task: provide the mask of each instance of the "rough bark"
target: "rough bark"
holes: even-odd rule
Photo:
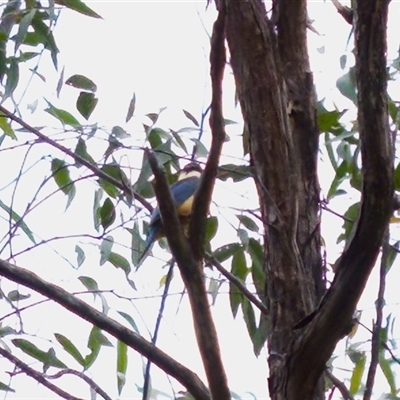
[[[231,62],[243,115],[249,132],[250,150],[265,228],[265,270],[267,278],[266,296],[270,314],[271,329],[268,340],[270,374],[269,389],[272,400],[290,400],[323,398],[323,387],[319,384],[322,372],[338,341],[348,330],[354,310],[377,257],[390,214],[393,191],[393,173],[387,115],[385,58],[386,40],[387,0],[357,0],[356,37],[360,136],[362,144],[362,163],[363,185],[361,210],[355,235],[341,258],[333,284],[324,298],[312,323],[303,330],[293,331],[292,326],[314,307],[324,291],[320,251],[319,216],[319,187],[316,173],[318,138],[313,80],[309,68],[306,40],[306,1],[281,0],[273,4],[280,6],[274,13],[277,29],[272,25],[260,0],[237,1],[225,0],[227,15],[226,34],[231,56]]]
[[[299,52],[300,61],[291,58],[290,49],[284,46],[285,35],[292,38],[293,33],[280,28],[282,37],[279,43],[273,24],[267,19],[263,4],[257,0],[241,2],[227,0],[227,38],[231,55],[231,63],[236,80],[237,90],[245,122],[249,130],[250,148],[263,219],[265,223],[265,269],[267,277],[266,295],[270,312],[271,331],[268,340],[270,376],[269,388],[272,399],[279,398],[285,380],[282,374],[284,365],[294,337],[293,325],[315,306],[316,295],[313,268],[320,270],[318,232],[318,188],[315,171],[318,136],[315,121],[315,111],[312,81],[308,69],[307,53],[301,54],[305,47],[305,6],[303,1],[291,3],[293,15],[299,12],[300,30],[304,31],[299,39],[301,46]],[[285,80],[285,72],[293,67],[292,62],[303,63],[296,75],[290,77],[288,86]],[[301,96],[311,95],[305,104],[301,104]],[[307,152],[311,153],[300,162],[302,156]],[[312,246],[316,247],[306,255],[307,249]],[[285,23],[287,16],[283,16],[281,23]],[[306,267],[303,263],[302,254],[307,262]],[[283,65],[280,54],[284,60]]]

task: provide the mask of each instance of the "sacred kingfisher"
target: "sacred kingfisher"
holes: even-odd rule
[[[181,223],[187,226],[191,215],[194,198],[194,196],[199,186],[202,169],[198,163],[192,162],[185,166],[179,173],[177,181],[170,186],[170,190],[173,201],[176,206],[178,215]],[[165,235],[161,218],[160,210],[157,206],[153,211],[150,222],[144,250],[139,260],[139,264],[146,255],[155,241],[159,239]]]

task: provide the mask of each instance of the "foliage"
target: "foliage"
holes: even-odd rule
[[[162,124],[162,117],[169,111],[162,108],[157,111],[138,114],[140,102],[135,93],[127,104],[126,118],[117,125],[105,128],[93,117],[100,100],[97,84],[89,77],[78,73],[64,79],[64,68],[59,76],[57,96],[65,85],[77,90],[75,108],[62,109],[55,103],[39,96],[47,104],[43,111],[51,116],[55,129],[39,129],[48,139],[37,138],[35,127],[24,126],[4,114],[0,119],[0,152],[8,158],[12,152],[18,155],[19,171],[17,175],[4,178],[1,191],[0,214],[5,232],[0,242],[0,258],[23,266],[28,257],[42,262],[42,248],[53,244],[57,261],[50,261],[54,269],[60,268],[55,264],[65,262],[73,273],[71,292],[91,300],[106,315],[110,314],[140,335],[147,335],[133,301],[140,297],[141,273],[148,264],[150,268],[168,265],[171,261],[165,241],[160,241],[162,260],[160,264],[150,257],[142,267],[139,260],[148,226],[146,221],[151,208],[148,201],[155,197],[151,182],[152,171],[144,147],[152,149],[159,164],[163,166],[169,183],[175,182],[178,169],[193,158],[203,163],[208,154],[207,130],[204,126],[209,114],[207,110],[198,115],[182,109],[186,124],[176,130]],[[25,310],[36,310],[45,301],[23,287],[18,287],[2,280],[0,301],[9,309],[0,316],[2,347],[11,354],[17,354],[29,365],[35,359],[34,367],[44,376],[71,369],[86,372],[105,362],[100,353],[106,353],[115,359],[115,393],[122,394],[126,386],[132,386],[132,377],[127,371],[135,356],[124,342],[112,339],[96,325],[78,335],[79,339],[54,330],[53,335],[43,340],[25,328]],[[10,2],[3,6],[0,27],[0,79],[2,84],[3,102],[16,116],[21,114],[18,97],[25,83],[19,78],[28,70],[36,77],[42,78],[41,59],[49,54],[55,69],[59,69],[59,49],[57,45],[56,27],[60,14],[69,9],[90,17],[102,18],[82,1],[53,1],[45,7],[36,2],[27,0],[21,3]],[[351,237],[359,206],[359,193],[362,188],[359,133],[357,125],[344,108],[331,107],[322,99],[318,104],[318,123],[321,134],[321,152],[325,161],[329,160],[334,175],[322,204],[325,213],[335,212],[344,223],[336,242],[346,245]],[[220,244],[224,213],[208,217],[205,248],[235,277],[253,289],[260,300],[264,301],[265,274],[262,235],[262,220],[258,207],[242,207],[229,213],[229,233]],[[237,286],[211,268],[204,271],[214,304],[228,287],[231,315],[244,320],[254,352],[258,357],[264,346],[269,327],[262,315]],[[391,398],[397,398],[396,374],[398,370],[393,329],[394,317],[389,313],[379,341],[379,366],[388,384]],[[357,395],[364,391],[369,360],[364,339],[361,345],[348,338],[344,350],[353,367],[343,378],[350,394]],[[235,162],[226,157],[218,170],[217,185],[230,184],[236,192],[249,187],[253,175],[247,157]],[[354,68],[343,65],[343,74],[336,82],[337,90],[357,107]],[[50,208],[60,206],[65,217],[56,230],[44,229],[54,213],[61,213]],[[396,132],[399,124],[398,101],[390,99],[391,128]],[[391,251],[387,259],[387,274],[398,253],[398,242],[393,235],[389,242]],[[398,79],[399,60],[393,60],[388,68],[393,80]],[[84,231],[68,224],[68,218],[82,218]],[[0,381],[0,390],[17,391],[12,382]],[[336,212],[339,196],[346,196],[346,210]],[[134,120],[141,125],[141,132],[131,133],[128,122]],[[164,271],[155,268],[158,284],[165,285]],[[400,191],[400,162],[395,169],[396,189]],[[37,211],[48,207],[46,217]],[[97,386],[90,380],[89,387],[94,392]],[[327,276],[331,278],[334,271],[328,267]],[[181,392],[182,399],[190,398],[188,393]],[[140,379],[134,377],[137,387],[141,387]],[[152,388],[153,398],[157,398],[157,390]],[[85,337],[86,349],[79,343]],[[224,124],[231,125],[234,121],[226,119]],[[98,267],[87,270],[91,264]],[[334,373],[336,361],[332,360]]]

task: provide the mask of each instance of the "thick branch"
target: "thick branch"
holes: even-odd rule
[[[154,189],[161,215],[166,236],[173,255],[176,261],[189,296],[197,341],[213,399],[224,400],[229,400],[231,397],[228,387],[226,375],[223,367],[215,326],[212,317],[203,276],[201,262],[196,261],[189,245],[188,241],[185,237],[163,172],[158,165],[156,158],[152,153],[148,152],[148,159],[154,175],[155,179]]]
[[[322,264],[320,246],[321,241],[320,232],[320,190],[317,172],[317,164],[319,148],[319,130],[317,125],[316,98],[313,76],[310,70],[309,58],[307,46],[307,0],[299,0],[295,2],[290,0],[279,0],[278,33],[278,43],[284,79],[287,87],[289,108],[289,118],[296,156],[292,162],[298,164],[301,178],[299,181],[297,242],[305,269],[307,284],[315,307],[326,290],[322,277],[321,268]]]
[[[202,175],[203,177],[193,207],[193,211],[189,229],[189,236],[193,252],[195,259],[200,260],[204,254],[204,247],[206,220],[209,207],[216,178],[218,166],[223,144],[225,139],[225,125],[223,116],[222,97],[222,92],[223,76],[226,62],[225,39],[225,7],[221,5],[217,19],[214,24],[211,42],[210,61],[212,88],[212,94],[210,122],[212,137],[211,147],[205,168]]]
[[[76,297],[70,294],[63,289],[40,278],[35,274],[27,270],[9,263],[0,259],[0,275],[12,281],[32,289],[46,297],[58,303],[63,307],[110,334],[138,352],[147,358],[186,387],[191,394],[197,399],[204,400],[210,400],[210,396],[208,390],[196,374],[191,371],[159,349],[154,346],[139,335],[110,318]]]
[[[361,208],[354,237],[340,259],[334,281],[313,321],[306,328],[304,334],[300,339],[289,362],[287,393],[287,399],[307,399],[311,398],[315,385],[338,341],[346,332],[351,323],[353,313],[378,255],[391,213],[393,194],[393,174],[391,141],[388,123],[386,88],[387,84],[386,63],[386,33],[388,0],[357,0],[355,33],[356,45],[356,63],[358,98],[358,117],[361,141],[363,186]],[[303,368],[306,362],[307,369]]]

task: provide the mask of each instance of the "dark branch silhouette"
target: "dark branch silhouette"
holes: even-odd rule
[[[143,338],[139,335],[102,313],[58,286],[45,281],[32,272],[4,261],[0,259],[0,275],[12,281],[30,288],[46,297],[51,299],[59,304],[66,309],[105,331],[146,357],[168,374],[184,385],[195,398],[201,400],[210,400],[209,391],[197,375]]]

